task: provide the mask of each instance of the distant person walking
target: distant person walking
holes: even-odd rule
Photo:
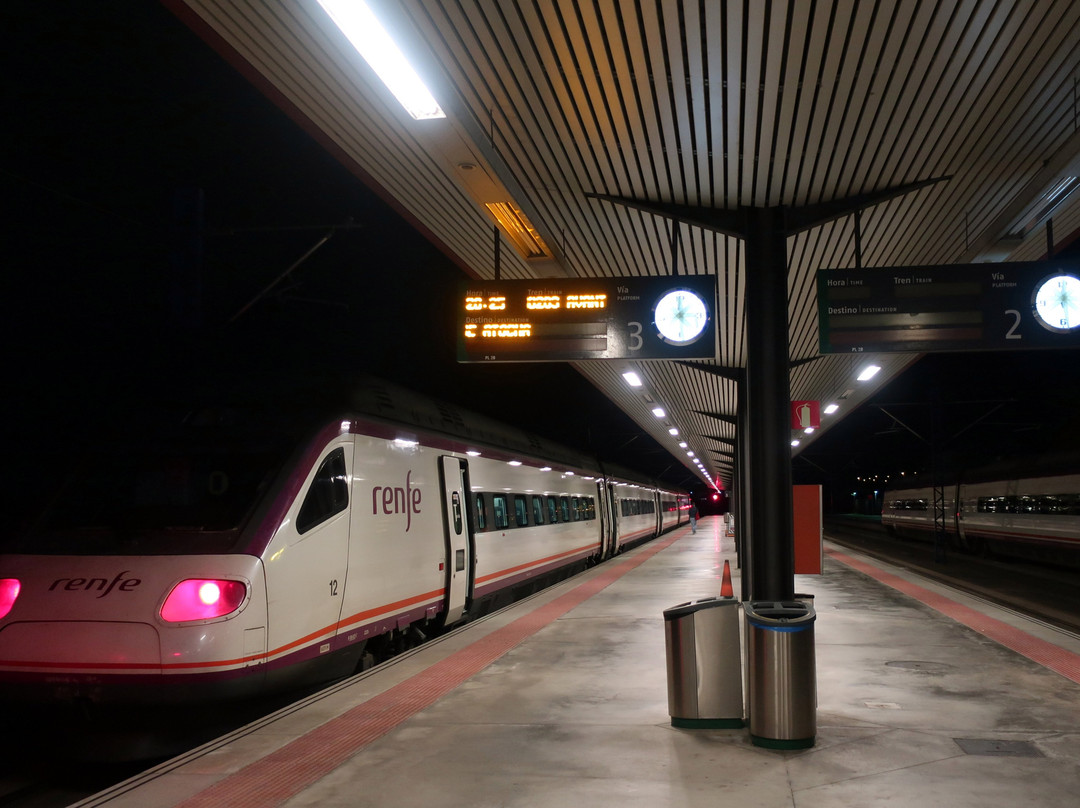
[[[696,534],[697,521],[699,513],[695,502],[691,502],[690,506],[689,515],[690,525],[692,530],[692,534]]]

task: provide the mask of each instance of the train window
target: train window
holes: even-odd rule
[[[587,520],[593,520],[596,518],[595,505],[595,499],[592,497],[588,497],[583,500],[585,504],[585,511],[584,518]]]
[[[528,507],[525,495],[513,495],[515,514],[515,526],[522,527],[528,525]]]
[[[979,513],[1034,514],[1061,515],[1080,515],[1080,494],[1041,494],[1039,495],[1002,496],[987,496],[978,498],[976,508]]]
[[[560,496],[560,505],[561,519],[563,522],[567,522],[571,521],[569,497],[565,496]]]
[[[1045,494],[1039,496],[1039,513],[1061,515],[1080,515],[1080,494]]]
[[[532,495],[533,524],[541,525],[545,523],[544,512],[544,501],[542,496],[536,495]]]
[[[580,497],[571,497],[571,519],[574,521],[579,521],[581,517],[580,501]]]
[[[925,511],[929,510],[929,504],[928,499],[923,498],[906,501],[905,508],[911,510]]]
[[[335,515],[345,510],[348,505],[348,485],[343,448],[336,448],[325,458],[317,471],[297,517],[296,525],[298,534],[303,534]]]
[[[555,524],[559,521],[558,510],[558,505],[556,497],[552,496],[547,496],[546,499],[549,523]]]
[[[497,529],[504,529],[508,527],[509,523],[508,499],[506,494],[493,494],[493,505],[494,527]]]
[[[488,518],[486,505],[483,493],[476,493],[475,498],[476,524],[478,531],[483,531],[487,529]]]
[[[1015,512],[1015,504],[1011,502],[1016,497],[998,496],[989,496],[987,497],[979,497],[977,505],[977,511],[983,513],[1011,513]]]

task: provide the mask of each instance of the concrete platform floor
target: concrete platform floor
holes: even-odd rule
[[[705,518],[696,535],[681,529],[405,656],[78,804],[116,808],[239,806],[431,808],[435,806],[562,808],[739,806],[743,808],[823,808],[883,805],[962,808],[1077,805],[1080,790],[1080,639],[830,547],[822,576],[798,577],[797,590],[815,594],[818,697],[816,745],[803,751],[777,751],[753,746],[747,730],[692,730],[672,728],[668,714],[663,610],[680,602],[719,594],[723,561],[729,559],[740,592],[732,540],[724,537],[722,519]],[[908,595],[849,565],[855,564],[911,591]],[[941,608],[977,626],[970,627],[943,613]]]

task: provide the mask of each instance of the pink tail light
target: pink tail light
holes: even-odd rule
[[[4,578],[0,580],[0,619],[4,618],[11,610],[19,594],[21,587],[20,580],[12,578]]]
[[[168,622],[183,622],[219,618],[235,611],[243,604],[248,590],[243,582],[231,580],[205,579],[187,579],[176,585],[165,600],[160,612],[162,619]]]

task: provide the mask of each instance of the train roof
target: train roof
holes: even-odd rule
[[[513,453],[645,484],[653,484],[644,475],[522,429],[516,428],[458,405],[422,394],[373,376],[315,375],[283,386],[280,379],[249,374],[226,385],[188,391],[188,395],[166,399],[126,420],[118,430],[104,432],[91,439],[107,444],[111,441],[147,443],[204,442],[226,441],[237,444],[297,447],[335,419],[366,419],[410,427],[420,433],[450,437]]]
[[[965,466],[938,472],[939,482],[947,483],[974,483],[1080,474],[1080,451],[1069,449],[1062,450],[1030,456],[1001,457],[991,462],[974,466]],[[889,490],[905,489],[929,486],[933,481],[929,471],[920,474],[907,477],[899,484],[887,486]]]

